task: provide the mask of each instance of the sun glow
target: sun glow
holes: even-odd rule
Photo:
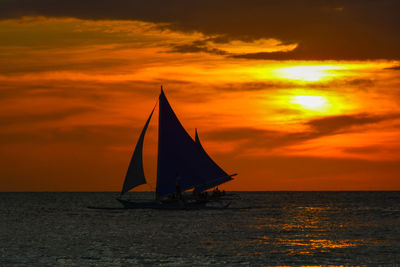
[[[344,66],[324,65],[318,65],[316,66],[296,66],[277,69],[277,76],[280,78],[309,82],[325,80],[333,76],[335,76],[338,74],[333,72],[333,70],[342,69]]]
[[[325,110],[329,106],[329,102],[327,98],[323,96],[300,95],[299,95],[292,97],[291,102],[300,106],[305,109],[313,110],[317,111],[321,111]]]

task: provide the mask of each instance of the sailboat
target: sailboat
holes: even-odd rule
[[[145,135],[157,104],[151,112],[146,122],[140,135],[130,161],[123,185],[120,196],[117,200],[126,208],[170,208],[175,209],[197,207],[201,207],[206,205],[212,200],[206,197],[204,192],[227,182],[231,181],[236,174],[229,175],[218,165],[214,162],[204,149],[200,142],[196,128],[195,135],[195,140],[188,134],[178,119],[170,105],[161,86],[161,90],[158,102],[159,109],[158,128],[157,180],[154,201],[148,202],[137,202],[123,199],[122,196],[132,189],[140,185],[147,183],[143,166],[143,148]],[[191,196],[184,196],[183,191],[193,190]]]

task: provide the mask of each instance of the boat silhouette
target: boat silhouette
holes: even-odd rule
[[[220,198],[225,193],[218,190],[214,191],[214,194],[208,194],[207,190],[211,189],[227,182],[231,181],[236,174],[227,174],[219,165],[214,162],[201,145],[196,128],[195,136],[195,140],[188,134],[175,114],[166,97],[162,87],[158,102],[159,109],[158,128],[157,178],[154,201],[146,202],[141,202],[123,199],[125,193],[138,186],[147,183],[143,166],[143,147],[145,135],[154,112],[157,106],[157,103],[151,112],[141,132],[128,167],[120,196],[117,200],[126,208],[144,208],[177,209],[200,208],[204,207],[212,202],[216,202],[220,203],[220,207],[227,207],[231,203],[221,203]],[[192,190],[192,194],[183,194],[187,190]]]

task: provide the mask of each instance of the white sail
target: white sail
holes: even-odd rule
[[[162,90],[159,99],[159,125],[158,148],[157,179],[156,195],[160,197],[176,192],[176,183],[175,179],[178,175],[180,179],[180,188],[183,191],[202,185],[208,185],[213,181],[220,179],[222,175],[223,177],[229,176],[213,162],[205,152],[190,136],[183,127],[176,116],[166,98]]]
[[[154,107],[142,131],[137,143],[130,162],[125,179],[121,193],[121,195],[127,192],[131,189],[135,187],[146,183],[143,166],[143,146],[145,134],[149,124],[154,111],[156,107]]]

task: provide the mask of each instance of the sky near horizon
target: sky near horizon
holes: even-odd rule
[[[231,190],[400,190],[400,65],[399,2],[394,0],[304,1],[134,1],[121,0],[101,1],[5,0],[0,6],[0,191],[119,191],[134,147],[144,124],[157,100],[162,84],[170,103],[185,129],[193,136],[196,127],[205,150],[227,173],[240,173],[222,188]],[[155,187],[157,121],[154,117],[145,140],[144,163],[149,185],[141,186],[138,190],[148,190]]]

